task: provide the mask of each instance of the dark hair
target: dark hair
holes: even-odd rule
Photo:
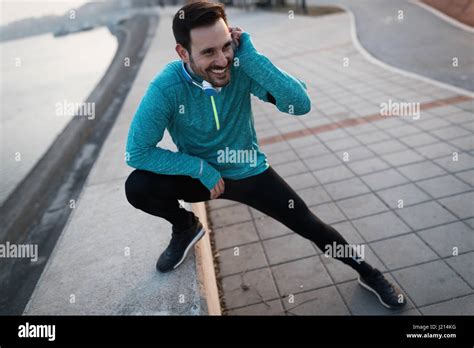
[[[190,32],[194,28],[214,25],[221,17],[227,25],[227,20],[223,4],[201,1],[190,3],[182,7],[174,16],[172,26],[173,32],[176,42],[180,44],[190,52],[191,43]]]

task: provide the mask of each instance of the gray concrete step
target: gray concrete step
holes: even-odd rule
[[[127,202],[124,192],[124,181],[132,169],[125,164],[124,154],[129,124],[149,82],[164,64],[174,59],[174,42],[171,35],[171,20],[176,8],[162,10],[156,34],[118,118],[105,143],[63,232],[25,310],[24,315],[197,315],[207,314],[206,304],[200,292],[195,260],[193,252],[176,271],[165,274],[158,273],[155,268],[156,259],[168,244],[171,234],[171,225],[163,219],[157,218],[135,209]],[[174,145],[168,134],[159,145],[172,149]]]

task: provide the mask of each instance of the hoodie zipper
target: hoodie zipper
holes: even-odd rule
[[[221,129],[220,128],[219,120],[217,111],[215,103],[214,98],[213,96],[210,96],[213,109],[214,115],[214,117],[216,125],[217,130]]]

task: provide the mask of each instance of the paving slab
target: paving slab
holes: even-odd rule
[[[348,241],[365,245],[366,259],[400,285],[408,297],[409,305],[401,312],[385,310],[374,297],[355,282],[358,273],[338,261],[324,257],[315,244],[300,237],[277,221],[254,209],[241,204],[223,205],[217,200],[208,202],[221,267],[242,270],[247,262],[242,261],[240,269],[234,264],[238,260],[230,251],[240,244],[251,246],[260,259],[260,243],[267,265],[253,271],[248,290],[238,288],[242,283],[239,275],[223,276],[223,297],[230,315],[254,314],[271,315],[349,315],[368,314],[391,315],[420,315],[424,312],[458,313],[460,300],[473,294],[466,258],[456,259],[472,251],[472,229],[474,222],[471,205],[473,178],[472,144],[472,99],[463,94],[386,69],[370,61],[356,48],[350,35],[351,18],[347,13],[315,18],[298,16],[291,22],[286,15],[267,12],[249,12],[244,17],[234,13],[230,18],[251,33],[257,49],[271,59],[274,64],[306,82],[313,106],[309,114],[293,119],[256,99],[252,100],[253,112],[262,149],[267,155],[271,165],[303,199],[315,215],[338,230]],[[380,104],[389,101],[412,101],[421,103],[420,117],[380,117]],[[289,135],[301,130],[301,136],[274,139],[275,135]],[[452,256],[453,246],[459,246],[459,256]],[[307,37],[312,37],[311,51],[307,51]],[[341,64],[345,56],[350,58],[348,67]],[[297,296],[294,304],[288,302],[290,294]],[[429,270],[440,268],[440,274],[429,274]],[[360,121],[347,125],[343,124],[352,118]],[[453,152],[457,152],[459,161],[452,161]],[[256,284],[255,275],[261,275],[261,282]],[[438,287],[432,294],[423,290]],[[265,296],[256,295],[254,289],[259,289]],[[398,207],[402,198],[403,208]]]

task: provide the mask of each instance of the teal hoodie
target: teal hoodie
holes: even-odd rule
[[[183,74],[180,60],[171,62],[157,75],[153,78],[134,116],[129,130],[126,148],[126,162],[130,167],[168,175],[185,175],[199,180],[210,191],[221,178],[240,179],[259,174],[269,167],[265,154],[259,148],[251,106],[251,94],[266,102],[271,102],[282,112],[294,115],[303,115],[310,111],[311,103],[306,91],[306,85],[272,64],[268,58],[257,52],[248,33],[243,32],[240,39],[240,45],[235,54],[231,70],[231,82],[222,88],[219,94],[211,98],[204,93],[202,89],[187,81]],[[177,145],[178,153],[157,146],[163,137],[164,129],[168,129],[173,141]],[[203,81],[198,76],[191,74],[196,81]]]

